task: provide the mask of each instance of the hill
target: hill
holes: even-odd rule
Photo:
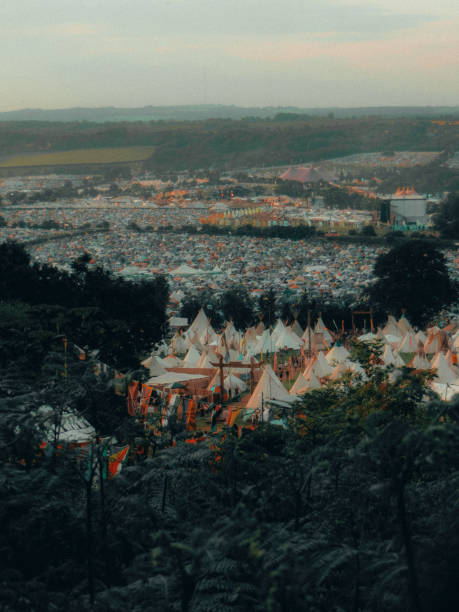
[[[277,113],[275,119],[211,119],[196,121],[107,122],[103,123],[74,121],[70,122],[26,121],[0,122],[0,150],[5,162],[9,156],[74,150],[125,147],[154,147],[150,157],[143,162],[145,169],[160,172],[202,168],[230,169],[301,163],[364,152],[397,150],[416,151],[456,151],[459,147],[459,122],[454,119],[444,120],[414,117],[410,118],[365,117],[359,118],[305,117],[290,113]],[[91,157],[91,164],[104,163]]]

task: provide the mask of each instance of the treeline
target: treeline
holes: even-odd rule
[[[15,352],[24,348],[15,344],[17,329],[26,324],[21,319],[25,317],[27,324],[43,341],[37,341],[36,350],[41,353],[46,352],[47,342],[57,334],[62,334],[79,346],[98,350],[100,359],[114,368],[138,368],[139,359],[150,351],[153,344],[161,340],[167,330],[166,308],[169,296],[168,284],[164,277],[158,275],[155,279],[136,283],[117,278],[101,268],[90,264],[91,256],[86,252],[73,263],[70,272],[45,264],[31,263],[30,257],[22,245],[12,242],[0,243],[0,296],[8,317],[3,320],[3,335],[11,342],[10,350]],[[26,350],[23,358],[29,359]],[[38,366],[30,365],[35,371]],[[21,318],[20,312],[27,314]],[[5,351],[3,357],[9,354]]]
[[[205,224],[198,226],[191,225],[181,226],[161,226],[160,230],[152,226],[141,227],[132,220],[127,223],[127,228],[133,231],[141,233],[160,232],[198,234],[229,236],[244,236],[266,238],[276,238],[296,240],[308,239],[313,240],[323,240],[347,244],[355,244],[381,246],[390,246],[421,238],[437,248],[449,248],[453,246],[452,235],[439,238],[430,232],[419,232],[415,231],[405,234],[400,231],[389,231],[383,235],[377,235],[373,226],[364,226],[358,231],[351,228],[347,235],[324,234],[323,230],[302,224],[295,226],[281,226],[260,227],[249,224],[240,225],[236,227]]]
[[[178,233],[183,232],[193,234],[248,236],[266,238],[277,238],[299,240],[322,235],[314,226],[301,225],[295,226],[281,226],[259,227],[248,224],[241,225],[236,227],[205,224],[198,226],[189,225],[180,227],[168,226],[162,226],[159,231],[152,226],[141,227],[134,221],[130,221],[127,226],[130,230],[142,233],[148,233],[157,231]]]
[[[306,290],[296,297],[277,291],[271,288],[253,299],[244,287],[234,286],[218,294],[210,290],[198,292],[189,291],[182,300],[180,315],[187,318],[191,322],[195,317],[200,309],[203,308],[215,329],[221,329],[225,321],[232,320],[237,329],[243,330],[262,321],[266,327],[274,327],[278,318],[287,324],[292,324],[295,319],[305,329],[309,319],[313,327],[320,316],[328,328],[337,335],[341,335],[342,331],[348,332],[352,331],[352,310],[368,310],[368,305],[363,303],[359,304],[355,295],[342,296],[339,300],[335,299],[320,300],[312,295]],[[356,317],[355,324],[360,329],[370,329],[370,315]],[[376,327],[386,319],[386,313],[377,308],[373,308],[373,322]]]
[[[389,119],[385,118],[335,119],[331,117],[286,121],[282,118],[277,121],[223,120],[216,119],[192,122],[164,122],[88,123],[8,122],[0,123],[0,147],[5,155],[27,151],[53,151],[73,149],[143,145],[156,147],[151,158],[145,162],[144,168],[158,172],[203,168],[216,168],[223,169],[300,163],[362,152],[394,150],[451,150],[456,147],[458,126],[433,124],[430,119],[416,118]]]
[[[213,235],[222,235],[247,236],[265,238],[279,238],[283,239],[300,240],[322,235],[315,227],[302,224],[295,226],[274,225],[267,227],[258,227],[248,223],[237,227],[203,224],[200,229],[199,233]],[[198,229],[191,226],[186,230],[190,233],[198,232]]]

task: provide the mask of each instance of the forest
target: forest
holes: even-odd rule
[[[378,346],[353,348],[366,371],[365,380],[347,378],[310,393],[281,415],[282,426],[267,423],[241,429],[227,428],[216,434],[190,433],[179,420],[171,421],[155,436],[159,424],[128,416],[123,398],[114,395],[107,377],[94,375],[92,361],[63,360],[63,352],[57,345],[43,362],[39,385],[19,380],[0,396],[0,515],[1,519],[0,598],[2,610],[73,610],[250,611],[382,611],[449,612],[459,606],[456,578],[459,558],[458,501],[459,469],[457,447],[459,432],[459,402],[448,403],[429,397],[426,377],[406,368],[396,376],[374,365]],[[56,441],[52,434],[64,409],[78,409],[97,429],[99,440],[89,454]],[[129,459],[119,474],[109,480],[104,477],[107,435],[130,447]],[[44,422],[39,406],[48,406],[51,421]]]
[[[254,120],[209,119],[198,121],[149,121],[101,123],[82,121],[67,122],[27,121],[0,122],[0,146],[4,157],[15,154],[64,151],[96,148],[152,146],[154,150],[150,158],[143,163],[144,169],[156,172],[167,172],[201,168],[224,169],[302,163],[363,152],[401,150],[452,151],[456,149],[459,127],[455,121],[434,122],[430,118],[414,117],[391,118],[383,117],[340,118],[321,116],[287,120],[282,116],[276,119]]]
[[[25,367],[35,369],[33,363],[38,354],[44,358],[56,335],[66,335],[79,346],[98,351],[99,359],[111,364],[115,368],[135,368],[154,343],[160,341],[167,329],[166,307],[169,297],[169,289],[166,279],[162,276],[140,283],[135,283],[116,278],[102,268],[90,265],[91,255],[85,251],[73,264],[70,272],[45,264],[32,263],[29,254],[21,244],[11,241],[0,244],[0,301],[2,339],[5,344],[0,360],[6,367],[12,354],[22,361]]]
[[[69,274],[32,263],[22,245],[6,243],[0,246],[0,340],[2,344],[0,366],[0,608],[8,612],[155,610],[165,611],[318,612],[448,612],[458,608],[457,571],[459,560],[459,454],[459,401],[444,402],[430,392],[429,375],[405,367],[397,371],[378,367],[381,345],[354,342],[351,355],[361,363],[365,375],[346,376],[304,396],[289,408],[273,407],[278,425],[261,421],[256,428],[250,422],[216,431],[190,431],[178,414],[163,422],[155,412],[145,416],[129,413],[125,396],[118,391],[113,370],[102,367],[105,361],[131,377],[141,355],[164,334],[168,286],[163,278],[134,286],[91,267],[88,253],[75,261]],[[96,443],[83,449],[60,437],[65,415],[85,420],[97,433]],[[244,293],[224,295],[219,305],[225,317],[245,312]],[[110,472],[109,447],[130,449],[120,473]],[[397,248],[391,256],[419,260],[419,251],[428,245],[412,242]],[[276,297],[272,292],[259,302],[263,318],[267,321],[276,313]],[[445,287],[442,257],[433,251],[431,271]],[[390,262],[380,260],[381,282]],[[438,291],[437,308],[450,298]],[[302,310],[318,307],[305,298]],[[415,272],[425,276],[425,265]]]

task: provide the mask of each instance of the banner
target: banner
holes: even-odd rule
[[[151,386],[143,384],[142,389],[139,407],[139,413],[143,416],[147,414],[150,399],[153,389]]]
[[[129,449],[129,445],[109,457],[108,462],[108,479],[112,479],[115,476],[120,473],[123,463],[128,455]]]
[[[127,396],[127,408],[129,416],[133,416],[136,414],[138,407],[138,395],[139,397],[138,388],[138,381],[134,381],[129,384]]]

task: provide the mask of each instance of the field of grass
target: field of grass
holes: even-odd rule
[[[130,147],[104,148],[94,149],[81,149],[48,153],[24,154],[13,156],[1,162],[0,163],[0,168],[67,165],[94,164],[105,164],[129,162],[140,161],[146,160],[152,153],[155,147],[139,146],[132,146]]]

